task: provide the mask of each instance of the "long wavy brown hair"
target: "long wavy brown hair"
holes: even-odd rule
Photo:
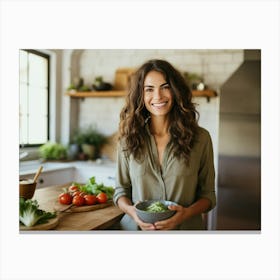
[[[197,135],[199,114],[195,108],[195,105],[192,101],[192,94],[184,78],[179,71],[172,66],[169,62],[157,59],[155,60],[150,60],[145,63],[131,76],[128,89],[128,93],[126,97],[125,105],[120,113],[119,136],[119,140],[123,141],[125,145],[124,149],[128,154],[132,154],[137,161],[141,160],[144,154],[145,146],[145,139],[147,136],[145,125],[149,117],[149,111],[145,108],[144,99],[144,80],[147,74],[153,70],[162,73],[170,87],[173,98],[173,106],[169,114],[170,122],[169,132],[173,143],[173,152],[176,157],[183,157],[189,164],[190,153]]]

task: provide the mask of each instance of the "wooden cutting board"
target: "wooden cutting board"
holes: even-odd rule
[[[53,229],[56,231],[75,231],[102,230],[107,229],[116,223],[120,221],[124,214],[119,208],[113,205],[106,205],[98,206],[101,207],[106,207],[96,211],[72,212],[61,212],[57,211],[57,215],[59,216],[59,222],[57,226]],[[42,188],[36,190],[34,196],[34,200],[35,198],[38,202],[42,210],[53,212],[55,203],[58,202],[58,197],[61,192],[62,188],[70,186],[71,182],[61,185],[55,185]],[[94,211],[97,207],[96,204]]]
[[[54,209],[55,211],[62,212],[83,212],[92,211],[100,209],[105,208],[112,205],[114,203],[111,201],[106,202],[108,203],[104,203],[92,205],[79,206],[71,205],[63,205],[58,202],[55,202]]]
[[[23,225],[20,224],[20,230],[48,230],[53,229],[58,225],[59,221],[59,217],[57,215],[57,217],[50,219],[47,223],[35,225],[31,227],[27,227]]]

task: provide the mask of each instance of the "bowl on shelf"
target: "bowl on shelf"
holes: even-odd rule
[[[37,184],[36,182],[35,182],[31,179],[21,179],[19,183],[19,196],[24,198],[25,199],[31,199],[33,196],[34,195]]]
[[[137,216],[144,222],[149,223],[154,223],[157,221],[159,221],[167,219],[173,216],[176,212],[177,211],[168,209],[169,204],[170,205],[177,205],[177,203],[171,201],[163,200],[147,200],[140,202],[135,205],[136,211]]]

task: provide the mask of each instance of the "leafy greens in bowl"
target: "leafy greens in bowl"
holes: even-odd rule
[[[137,203],[135,206],[137,215],[143,222],[150,223],[154,223],[157,221],[164,220],[169,218],[173,216],[176,212],[176,211],[168,209],[169,204],[170,205],[178,205],[174,202],[165,200],[148,200]]]

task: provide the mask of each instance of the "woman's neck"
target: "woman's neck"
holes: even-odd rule
[[[151,117],[150,127],[151,133],[152,134],[158,136],[163,136],[169,134],[169,123],[170,123],[168,118],[162,117],[158,117],[158,116],[156,117]]]

